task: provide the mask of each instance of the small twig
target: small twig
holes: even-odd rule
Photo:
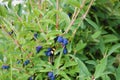
[[[86,12],[85,13],[81,18],[81,20],[77,27],[74,31],[72,37],[74,36],[77,30],[81,24],[82,22],[86,17],[94,1],[95,0],[91,0],[91,1],[88,7]],[[84,3],[85,3],[85,2],[84,1]]]
[[[72,16],[72,18],[73,20],[75,16],[77,11],[77,7],[76,7],[74,12]]]
[[[91,0],[91,1],[86,12],[85,13],[82,17],[82,19],[85,19],[92,5],[94,1],[95,0]]]
[[[65,32],[63,34],[69,33],[68,32],[76,19],[80,11],[83,7],[85,5],[85,1],[87,0],[85,0],[81,3],[83,4],[81,5],[79,10],[77,11],[75,10],[77,9],[75,9],[72,20],[71,21]]]
[[[77,11],[75,15],[74,13],[74,17],[71,21],[65,32],[63,34],[69,33],[68,32],[76,19],[76,17],[77,17],[79,12],[81,11],[79,9],[78,12]]]
[[[16,40],[11,36],[13,35],[10,35],[6,29],[4,29],[6,28],[2,26],[3,31],[7,33],[14,42],[19,48],[21,51],[25,53],[25,51],[21,46],[18,40]]]
[[[56,14],[56,29],[58,29],[59,25],[59,17],[57,12]],[[59,10],[59,0],[57,0],[56,3],[56,8],[58,12]]]

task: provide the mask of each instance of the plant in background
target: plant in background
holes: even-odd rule
[[[112,80],[119,80],[120,64],[119,56],[120,50],[119,51],[120,45],[119,43],[120,39],[119,31],[120,19],[120,8],[119,4],[120,4],[119,0],[37,0],[15,1],[9,0],[7,1],[1,1],[0,4],[0,64],[1,68],[0,71],[0,80],[44,80],[48,79],[53,80]]]

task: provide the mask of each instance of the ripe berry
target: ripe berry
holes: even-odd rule
[[[48,48],[47,51],[51,51],[52,49],[53,48]]]
[[[63,40],[63,44],[65,47],[68,43],[68,41],[65,37]]]
[[[21,60],[19,60],[18,59],[17,64],[20,64],[21,62]]]
[[[8,65],[4,65],[3,64],[2,69],[9,69],[11,67]]]
[[[10,35],[12,35],[14,31],[12,30],[9,32],[7,33]]]
[[[29,64],[30,62],[30,60],[26,60],[23,64],[23,66],[25,66]]]
[[[72,13],[69,12],[68,15],[71,19],[72,16]]]
[[[63,52],[65,55],[66,53],[67,55],[68,51],[66,47],[64,47]]]
[[[52,53],[47,51],[46,53],[45,51],[46,56],[51,56]]]
[[[48,76],[50,79],[51,80],[55,80],[55,76],[54,76],[53,72],[48,72]]]
[[[32,76],[27,79],[29,80],[33,80],[33,77]]]
[[[53,72],[48,72],[48,77],[50,77],[54,76]]]
[[[53,76],[49,78],[51,79],[49,80],[55,80],[55,76]]]
[[[42,48],[42,46],[37,46],[36,48],[36,52],[39,53]]]
[[[35,40],[38,36],[38,34],[36,32],[34,35]]]
[[[46,56],[51,56],[53,53],[52,48],[48,48],[47,52],[46,50],[45,52]]]
[[[63,37],[62,36],[58,36],[57,42],[62,43],[63,41]]]

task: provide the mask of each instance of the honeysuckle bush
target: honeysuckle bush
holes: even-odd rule
[[[15,0],[4,0],[0,2],[0,68],[0,80],[120,80],[120,65],[119,67],[120,61],[119,57],[120,55],[120,31],[119,33],[120,25],[120,4],[119,0],[19,0],[21,1]]]

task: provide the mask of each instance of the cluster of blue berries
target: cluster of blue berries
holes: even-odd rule
[[[61,43],[63,46],[64,47],[63,52],[64,54],[68,53],[68,51],[66,47],[67,43],[68,45],[68,40],[67,39],[62,37],[63,36],[58,36],[57,38],[57,42]]]
[[[54,39],[57,40],[54,42],[58,41],[57,42],[61,43],[64,48],[63,51],[64,54],[68,53],[68,51],[66,47],[67,43],[68,45],[68,40],[67,39],[62,37],[63,36],[58,36]],[[45,50],[45,55],[48,56],[52,56],[54,51],[54,48],[48,48],[46,52]],[[42,48],[42,46],[37,46],[36,49],[36,53],[39,53]]]
[[[62,37],[63,36],[58,36],[57,38],[57,42],[62,43],[63,46],[66,46],[68,44],[68,40],[67,39]]]
[[[2,69],[9,69],[11,67],[8,65],[4,65],[3,64]]]
[[[68,40],[67,39],[62,37],[63,36],[58,36],[54,39],[55,43],[57,42],[63,45],[61,46],[64,48],[63,51],[64,54],[68,53],[67,47],[66,47],[68,43]],[[55,47],[51,47],[53,48],[48,48],[46,52],[45,50],[45,55],[48,56],[50,56],[51,60],[53,55],[54,56]],[[53,72],[48,72],[48,76],[50,80],[55,80],[55,74],[54,76]],[[39,53],[43,47],[41,46],[37,46],[36,49],[36,53]],[[30,62],[31,61],[27,60],[22,64],[26,65],[30,63]],[[38,33],[34,34],[34,38],[37,38],[38,35],[36,34]],[[29,80],[33,80],[33,77],[29,77]],[[51,61],[51,63],[52,63],[52,62]]]
[[[50,80],[55,80],[55,74],[54,76],[53,72],[48,72],[48,76]]]

